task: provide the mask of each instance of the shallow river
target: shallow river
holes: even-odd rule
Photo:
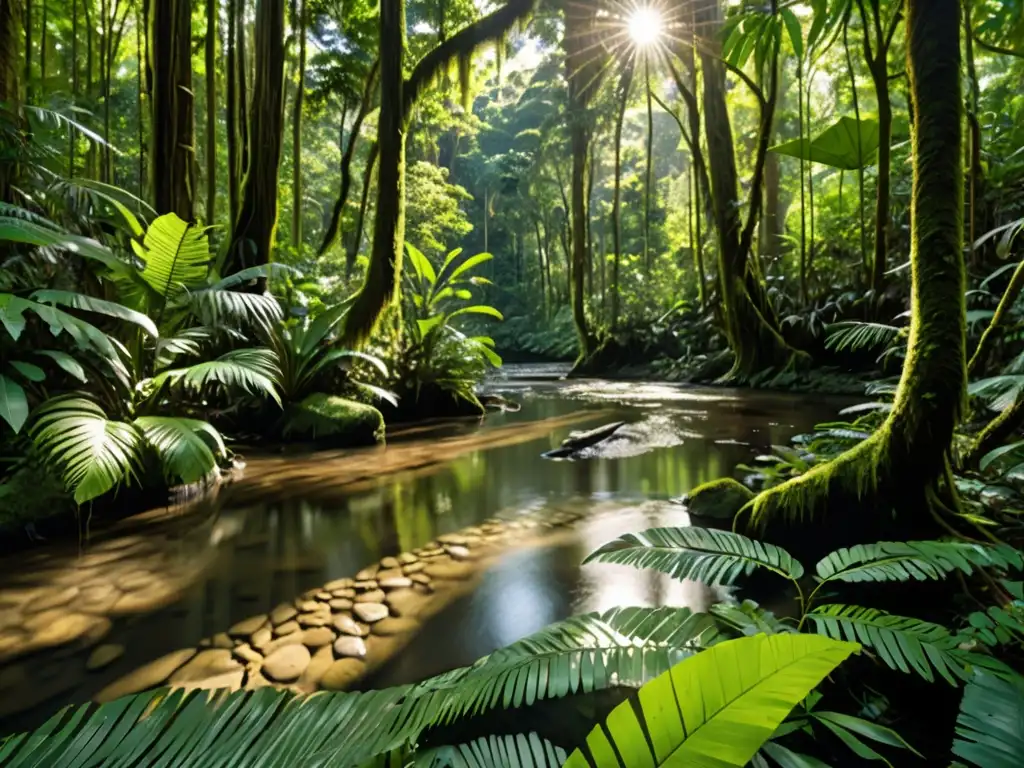
[[[522,404],[521,412],[490,415],[483,425],[468,422],[416,429],[394,436],[387,450],[252,458],[246,476],[191,512],[151,513],[95,535],[86,546],[52,545],[5,559],[0,574],[0,733],[33,725],[66,704],[88,700],[108,684],[151,660],[224,632],[233,624],[377,561],[492,517],[567,511],[586,513],[575,527],[535,546],[511,550],[488,569],[472,592],[457,599],[432,618],[405,649],[360,683],[364,687],[410,682],[464,664],[571,614],[621,605],[675,604],[701,608],[713,598],[701,587],[606,564],[579,565],[588,552],[622,533],[654,526],[687,524],[683,509],[670,501],[701,482],[730,474],[734,466],[834,415],[847,402],[809,396],[692,388],[636,382],[560,381],[557,366],[513,366],[487,388]],[[628,422],[618,439],[577,462],[554,461],[541,457],[573,431],[620,420]]]

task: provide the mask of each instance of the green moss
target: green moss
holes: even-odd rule
[[[700,485],[684,497],[683,501],[692,515],[700,517],[719,519],[731,519],[749,502],[754,498],[754,493],[733,478],[724,478]]]
[[[374,407],[347,399],[322,393],[318,393],[308,397],[301,403],[292,407],[286,417],[283,433],[286,437],[296,437],[313,440],[336,447],[349,447],[369,445],[384,442],[385,426],[382,414]]]
[[[63,513],[73,515],[76,508],[70,496],[65,490],[59,478],[41,466],[28,464],[15,472],[0,484],[0,528],[12,528],[51,517]]]

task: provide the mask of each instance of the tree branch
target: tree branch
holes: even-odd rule
[[[469,25],[436,47],[420,60],[405,83],[403,97],[403,115],[407,119],[421,92],[436,76],[456,58],[469,56],[482,45],[500,39],[519,21],[527,16],[534,10],[537,0],[508,0],[503,7]]]
[[[982,48],[990,52],[1020,58],[1024,58],[1024,51],[1017,51],[988,43],[981,39],[976,31],[972,35],[974,41]]]
[[[750,77],[739,68],[730,63],[724,59],[720,59],[726,68],[732,73],[739,77],[748,87],[752,92],[758,101],[760,110],[762,113],[766,110],[767,103],[762,90]]]

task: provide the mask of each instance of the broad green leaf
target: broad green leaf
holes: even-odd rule
[[[21,385],[11,378],[0,374],[0,416],[11,428],[16,433],[20,432],[29,415],[29,407],[25,392]]]
[[[467,259],[452,271],[451,275],[447,278],[446,282],[451,283],[455,281],[462,275],[480,265],[493,259],[493,255],[489,253],[481,253]]]
[[[72,356],[62,351],[56,350],[36,350],[35,354],[46,356],[51,359],[62,369],[74,378],[83,383],[87,383],[88,379],[84,367]]]
[[[433,287],[437,281],[437,276],[433,267],[428,258],[417,248],[410,243],[406,243],[406,247],[410,260],[417,275],[421,280],[425,279]]]
[[[217,466],[217,457],[225,455],[226,450],[220,434],[206,422],[192,419],[169,417],[146,416],[136,419],[135,424],[141,431],[147,443],[161,459],[165,474],[172,482],[176,479],[187,485],[197,482],[211,473]]]
[[[129,271],[126,263],[106,247],[92,239],[59,231],[14,217],[0,216],[0,241],[7,241],[33,245],[41,247],[55,247],[101,263],[112,271],[123,273]]]
[[[578,749],[566,761],[565,768],[653,768],[657,766],[745,766],[776,731],[788,714],[831,672],[860,648],[856,643],[840,642],[817,636],[793,634],[744,638],[726,642],[686,659],[639,690],[638,707],[627,701],[615,708],[604,725],[597,726],[586,739],[593,759],[589,759]]]
[[[471,314],[476,314],[489,316],[499,320],[504,320],[503,314],[493,307],[485,305],[475,305],[468,307],[464,307],[456,310],[449,314],[448,319],[450,320],[456,317]]]
[[[132,247],[144,264],[140,275],[150,287],[166,300],[175,296],[183,290],[204,287],[212,260],[208,237],[205,230],[185,222],[171,212],[160,217],[151,224],[142,244],[132,239]]]
[[[47,289],[37,291],[30,296],[32,300],[43,304],[63,306],[96,313],[123,320],[136,325],[144,330],[152,337],[159,337],[159,332],[156,326],[148,316],[117,303],[100,299],[77,292]]]
[[[780,13],[784,22],[796,57],[798,61],[802,62],[804,49],[802,30],[800,22],[793,11],[788,8],[782,8]]]
[[[46,374],[44,370],[36,365],[22,361],[13,360],[8,363],[27,380],[36,383],[46,380]]]
[[[873,163],[879,144],[879,128],[876,120],[863,120],[859,122],[854,118],[844,116],[811,141],[806,138],[793,140],[770,148],[770,151],[787,156],[801,158],[842,170],[858,170]]]

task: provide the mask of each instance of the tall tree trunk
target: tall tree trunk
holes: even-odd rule
[[[217,105],[217,43],[218,39],[217,22],[219,0],[206,0],[207,19],[205,49],[206,91],[206,223],[211,226],[216,220],[216,203],[217,183],[216,179],[217,159],[217,133],[216,129]]]
[[[284,126],[284,77],[285,55],[284,26],[284,0],[258,0],[256,10],[255,43],[254,54],[260,63],[253,85],[252,107],[249,120],[251,146],[260,148],[251,154],[249,167],[242,183],[239,213],[229,251],[229,266],[225,271],[226,275],[245,268],[270,264],[277,224],[278,208],[278,178]]]
[[[859,202],[858,208],[861,255],[865,278],[870,284],[871,272],[866,239],[867,235],[865,212],[865,174],[861,133],[858,130],[858,158],[862,161],[858,170],[858,180]],[[844,49],[848,72],[855,118],[859,126],[861,118],[855,71],[849,43],[849,24],[852,12],[852,3],[848,8],[843,24]]]
[[[240,0],[228,0],[227,20],[228,24],[226,62],[226,100],[226,117],[228,164],[229,226],[228,236],[231,236],[238,215],[241,162],[240,156],[242,141],[238,135],[239,125],[238,78],[237,33],[238,7]]]
[[[644,247],[644,263],[647,274],[650,275],[652,267],[652,259],[650,251],[651,227],[651,215],[653,191],[653,152],[654,136],[653,97],[650,79],[650,53],[644,51],[646,105],[647,109],[647,127],[645,169],[644,223],[643,227]]]
[[[32,41],[33,21],[33,7],[32,0],[24,0],[23,12],[24,30],[24,69],[25,91],[25,103],[31,105],[34,101],[34,97],[32,81],[32,63],[33,45]]]
[[[708,36],[700,53],[703,75],[705,132],[707,136],[711,189],[718,237],[720,297],[726,335],[736,359],[729,379],[744,379],[769,369],[782,369],[794,361],[794,351],[783,339],[766,297],[763,284],[751,277],[749,264],[750,248],[762,197],[764,164],[773,122],[777,83],[778,45],[772,53],[771,93],[764,106],[759,134],[754,178],[751,187],[750,211],[746,225],[741,219],[735,152],[730,118],[725,99],[725,70],[721,60],[717,32],[721,24],[717,0],[700,0],[698,23]]]
[[[146,178],[145,107],[144,103],[145,87],[144,81],[145,57],[143,45],[142,32],[144,25],[141,6],[136,5],[136,20],[137,74],[136,80],[137,92],[138,179],[137,190],[137,197],[141,200],[145,199],[145,192],[147,187]]]
[[[966,399],[966,280],[963,251],[964,179],[959,0],[907,0],[907,70],[913,95],[914,125],[913,140],[914,184],[911,215],[911,250],[912,316],[906,361],[893,408],[882,427],[851,451],[757,497],[750,506],[755,525],[813,523],[820,526],[822,518],[867,542],[893,537],[893,510],[900,516],[895,520],[913,528],[895,535],[930,535],[937,522],[948,532],[952,525],[943,518],[958,504],[948,459],[954,430],[963,412]]]
[[[298,80],[293,112],[292,135],[293,192],[291,246],[297,252],[301,246],[303,232],[302,199],[303,195],[301,166],[302,162],[302,112],[304,103],[307,41],[306,26],[306,9],[304,0],[297,9],[298,19],[294,21],[299,46],[298,63]]]
[[[379,144],[375,141],[371,146],[367,159],[362,182],[361,200],[355,228],[353,235],[347,246],[346,255],[346,277],[351,277],[363,239],[366,217],[368,211],[370,194],[372,187],[374,174],[379,157]]]
[[[248,67],[246,21],[247,0],[235,0],[237,16],[236,23],[236,56],[238,135],[240,144],[239,151],[239,208],[241,209],[242,184],[249,172],[252,142],[249,114],[250,104],[248,84]]]
[[[969,226],[969,244],[971,248],[972,262],[978,262],[980,254],[973,247],[977,239],[977,229],[979,217],[978,202],[983,195],[984,177],[984,168],[982,164],[981,146],[982,140],[979,113],[980,86],[974,54],[973,35],[973,0],[964,0],[964,15],[968,84],[969,88],[968,111],[968,121],[970,128]]]
[[[613,261],[611,283],[611,328],[614,332],[618,326],[620,310],[620,275],[622,251],[621,200],[622,165],[622,139],[625,116],[634,75],[635,59],[631,57],[626,63],[621,75],[619,86],[619,107],[616,118],[614,142],[615,160],[612,217]]]
[[[79,26],[79,0],[72,0],[71,54],[72,105],[77,107],[78,103],[80,83],[79,78],[79,59],[78,48]],[[73,178],[75,174],[75,165],[77,132],[73,127],[69,127],[69,178]]]
[[[17,33],[22,21],[20,15],[21,11],[20,0],[0,0],[0,102],[6,103],[14,113],[18,113],[20,100],[18,70],[19,70]],[[13,202],[11,187],[15,178],[16,166],[4,158],[0,157],[0,202],[8,203]]]
[[[151,50],[153,79],[152,94],[152,170],[154,207],[159,214],[175,213],[185,221],[194,221],[195,166],[194,161],[194,99],[192,92],[191,39],[191,4],[185,0],[152,0],[152,23]]]
[[[366,79],[361,101],[347,142],[344,147],[341,163],[341,183],[339,195],[336,201],[318,252],[319,257],[323,257],[338,239],[341,229],[344,211],[352,187],[352,166],[362,126],[373,105],[379,65],[379,61],[375,61]],[[358,250],[349,248],[346,254],[346,272],[351,275]]]

